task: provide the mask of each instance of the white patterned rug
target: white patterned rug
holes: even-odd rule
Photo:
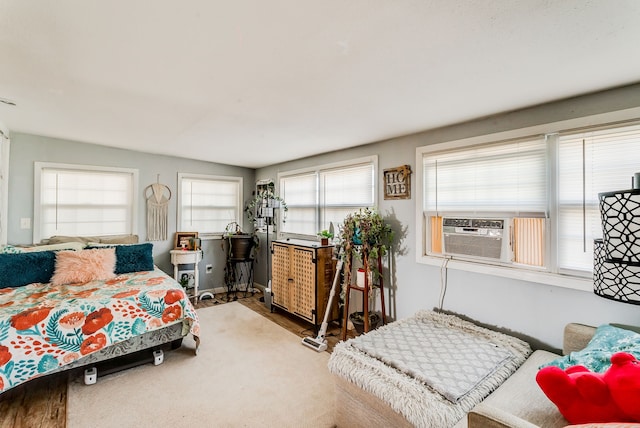
[[[327,368],[328,352],[318,353],[302,345],[300,338],[238,303],[235,302],[197,310],[201,326],[201,344],[198,356],[194,356],[192,339],[186,339],[179,350],[165,352],[165,362],[157,367],[149,364],[100,378],[95,385],[85,386],[80,377],[69,384],[67,424],[67,428],[94,427],[192,427],[196,426],[235,427],[239,426],[284,427],[332,427],[335,406],[333,384]]]

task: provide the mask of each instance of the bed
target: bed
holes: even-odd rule
[[[172,278],[153,265],[152,243],[127,245],[86,246],[75,250],[49,250],[0,255],[0,393],[37,377],[85,365],[169,343],[179,347],[182,338],[191,332],[196,343],[196,351],[199,344],[199,325],[196,312],[181,286]]]
[[[465,414],[510,376],[525,360],[532,350],[527,343],[516,338],[481,327],[455,316],[431,311],[419,311],[414,316],[388,324],[378,329],[336,345],[329,361],[329,370],[333,374],[336,386],[337,414],[337,425],[353,427],[377,426],[455,427],[465,426]]]

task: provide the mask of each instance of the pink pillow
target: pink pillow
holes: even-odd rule
[[[95,280],[105,280],[115,277],[114,273],[116,261],[115,248],[106,248],[104,249],[90,249],[78,251],[60,251],[56,253],[55,271],[51,279],[51,284],[58,285],[80,283],[84,283]]]

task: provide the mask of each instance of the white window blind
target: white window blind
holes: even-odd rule
[[[322,215],[320,229],[328,229],[331,222],[336,227],[341,224],[347,215],[362,207],[372,207],[374,203],[374,188],[373,165],[369,163],[345,168],[334,169],[320,172],[320,187]]]
[[[280,196],[284,198],[288,206],[287,221],[283,226],[282,231],[286,233],[315,236],[318,231],[329,228],[332,222],[336,231],[346,215],[360,208],[371,207],[375,204],[375,170],[373,160],[335,167],[320,167],[312,171],[307,171],[296,174],[286,175],[280,178]]]
[[[180,191],[179,228],[182,231],[198,232],[204,234],[223,233],[228,224],[234,222],[242,225],[242,179],[238,177],[224,177],[197,175],[179,174]]]
[[[532,215],[537,216],[544,216],[547,210],[547,199],[546,144],[543,136],[530,140],[505,142],[437,153],[426,153],[423,158],[424,178],[424,210],[429,213],[467,213],[471,215],[506,213],[516,216]]]
[[[602,238],[602,231],[598,199],[598,193],[632,188],[631,178],[635,172],[640,171],[640,125],[636,124],[582,132],[564,133],[559,136],[558,153],[558,265],[561,269],[591,272],[593,268],[593,239]]]
[[[36,208],[34,237],[36,241],[56,235],[65,235],[96,236],[135,233],[135,193],[137,189],[137,170],[115,169],[83,166],[36,163],[36,186],[40,187],[36,194]]]
[[[544,267],[545,256],[547,207],[548,203],[547,144],[543,135],[516,141],[507,141],[436,152],[428,152],[423,155],[423,210],[429,226],[425,229],[428,252],[432,254],[443,253],[443,239],[442,226],[443,216],[453,217],[506,218],[503,240],[508,240],[510,250],[509,261],[519,264],[538,267]]]
[[[318,215],[317,200],[318,194],[317,187],[317,175],[314,173],[307,173],[283,178],[280,182],[280,196],[284,199],[287,204],[288,209],[287,214],[287,221],[283,224],[282,231],[286,232],[310,235],[314,235],[317,231]]]

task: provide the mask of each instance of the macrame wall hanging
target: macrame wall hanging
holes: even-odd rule
[[[147,241],[157,241],[166,240],[168,235],[168,208],[171,197],[171,192],[168,186],[159,183],[159,174],[156,182],[150,185],[145,188],[145,195],[147,206]]]

